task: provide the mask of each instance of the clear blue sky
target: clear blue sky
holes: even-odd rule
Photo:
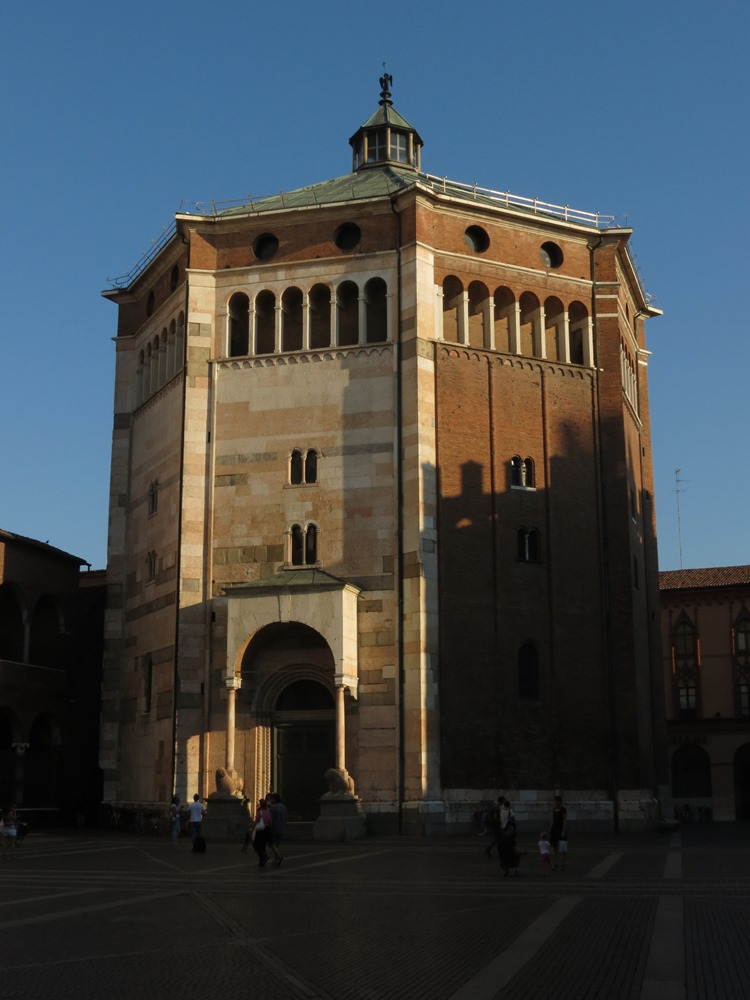
[[[383,61],[394,78],[393,104],[424,138],[423,169],[434,174],[590,211],[627,215],[643,283],[665,315],[649,322],[650,382],[661,569],[680,568],[674,470],[681,467],[682,560],[685,568],[750,563],[747,403],[750,362],[747,243],[750,223],[747,52],[750,41],[750,3],[734,0],[711,4],[642,0],[622,4],[598,0],[376,4],[287,2],[283,4],[160,2],[95,3],[30,1],[4,13],[0,70],[3,142],[0,170],[4,200],[1,243],[3,388],[0,398],[0,526],[72,552],[99,568],[105,566],[116,308],[99,296],[109,277],[126,273],[183,204],[277,193],[346,173],[352,168],[348,138],[376,108]]]

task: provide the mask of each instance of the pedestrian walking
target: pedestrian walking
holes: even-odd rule
[[[268,803],[266,799],[259,800],[254,820],[254,826],[252,836],[253,847],[259,859],[258,867],[263,868],[267,864],[268,858],[266,847],[271,830],[272,822],[271,814],[268,808]]]
[[[552,849],[553,857],[552,862],[553,870],[565,871],[568,843],[568,835],[567,812],[560,795],[556,795],[554,799],[551,828],[549,837]]]
[[[502,828],[498,850],[499,862],[505,876],[507,876],[512,869],[516,876],[520,874],[519,861],[520,856],[517,849],[516,840],[516,826],[515,819],[507,819],[505,826]]]
[[[497,846],[499,851],[499,842],[501,833],[500,816],[500,810],[505,799],[502,796],[497,798],[489,810],[487,824],[492,835],[492,840],[485,848],[485,854],[491,858],[493,848]]]
[[[169,834],[173,842],[176,843],[179,837],[181,827],[180,818],[180,800],[177,794],[173,795],[169,809]]]
[[[272,792],[268,798],[269,804],[268,808],[271,816],[271,829],[267,840],[269,848],[274,856],[273,866],[279,868],[283,862],[283,857],[280,852],[279,848],[285,834],[286,828],[287,809],[278,793]]]
[[[14,807],[10,806],[4,813],[2,817],[2,854],[3,860],[10,860],[14,858],[18,831],[18,821],[16,812]]]
[[[552,848],[549,839],[549,835],[547,831],[543,831],[540,835],[538,843],[541,859],[542,874],[545,876],[550,874],[552,870],[552,861],[551,854]]]

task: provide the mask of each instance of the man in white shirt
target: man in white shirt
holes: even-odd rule
[[[201,833],[202,820],[205,812],[205,807],[201,801],[199,795],[196,793],[193,798],[193,800],[188,809],[191,833],[192,844],[194,845],[197,838]]]

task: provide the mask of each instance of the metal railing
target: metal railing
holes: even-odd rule
[[[487,200],[508,207],[518,207],[535,214],[550,216],[571,222],[602,229],[627,225],[627,217],[582,211],[569,206],[545,202],[537,198],[531,198],[470,184],[454,181],[426,173],[420,173],[416,176],[425,181],[435,190],[448,194],[454,191],[463,195],[469,193],[478,200]],[[128,287],[148,266],[176,233],[176,222],[172,221],[152,243],[150,247],[126,274],[115,278],[107,278],[107,282],[114,288]],[[246,205],[251,212],[255,204],[270,198],[280,198],[283,207],[284,191],[254,199],[250,194],[246,198],[221,201],[197,202],[187,203],[200,215],[216,216],[228,208]],[[629,255],[635,267],[635,261],[631,251]],[[356,178],[352,178],[352,195]],[[314,191],[311,187],[315,204]]]
[[[152,243],[150,247],[138,260],[127,274],[114,278],[106,278],[107,282],[114,288],[126,288],[143,272],[173,237],[177,233],[176,222],[173,220]]]

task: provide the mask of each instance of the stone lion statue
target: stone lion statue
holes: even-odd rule
[[[221,767],[216,770],[216,784],[218,795],[242,797],[244,790],[244,778],[234,769],[228,769]]]
[[[324,775],[328,782],[329,788],[328,792],[323,795],[328,798],[350,796],[354,797],[355,793],[355,783],[351,776],[346,769],[329,768]]]

